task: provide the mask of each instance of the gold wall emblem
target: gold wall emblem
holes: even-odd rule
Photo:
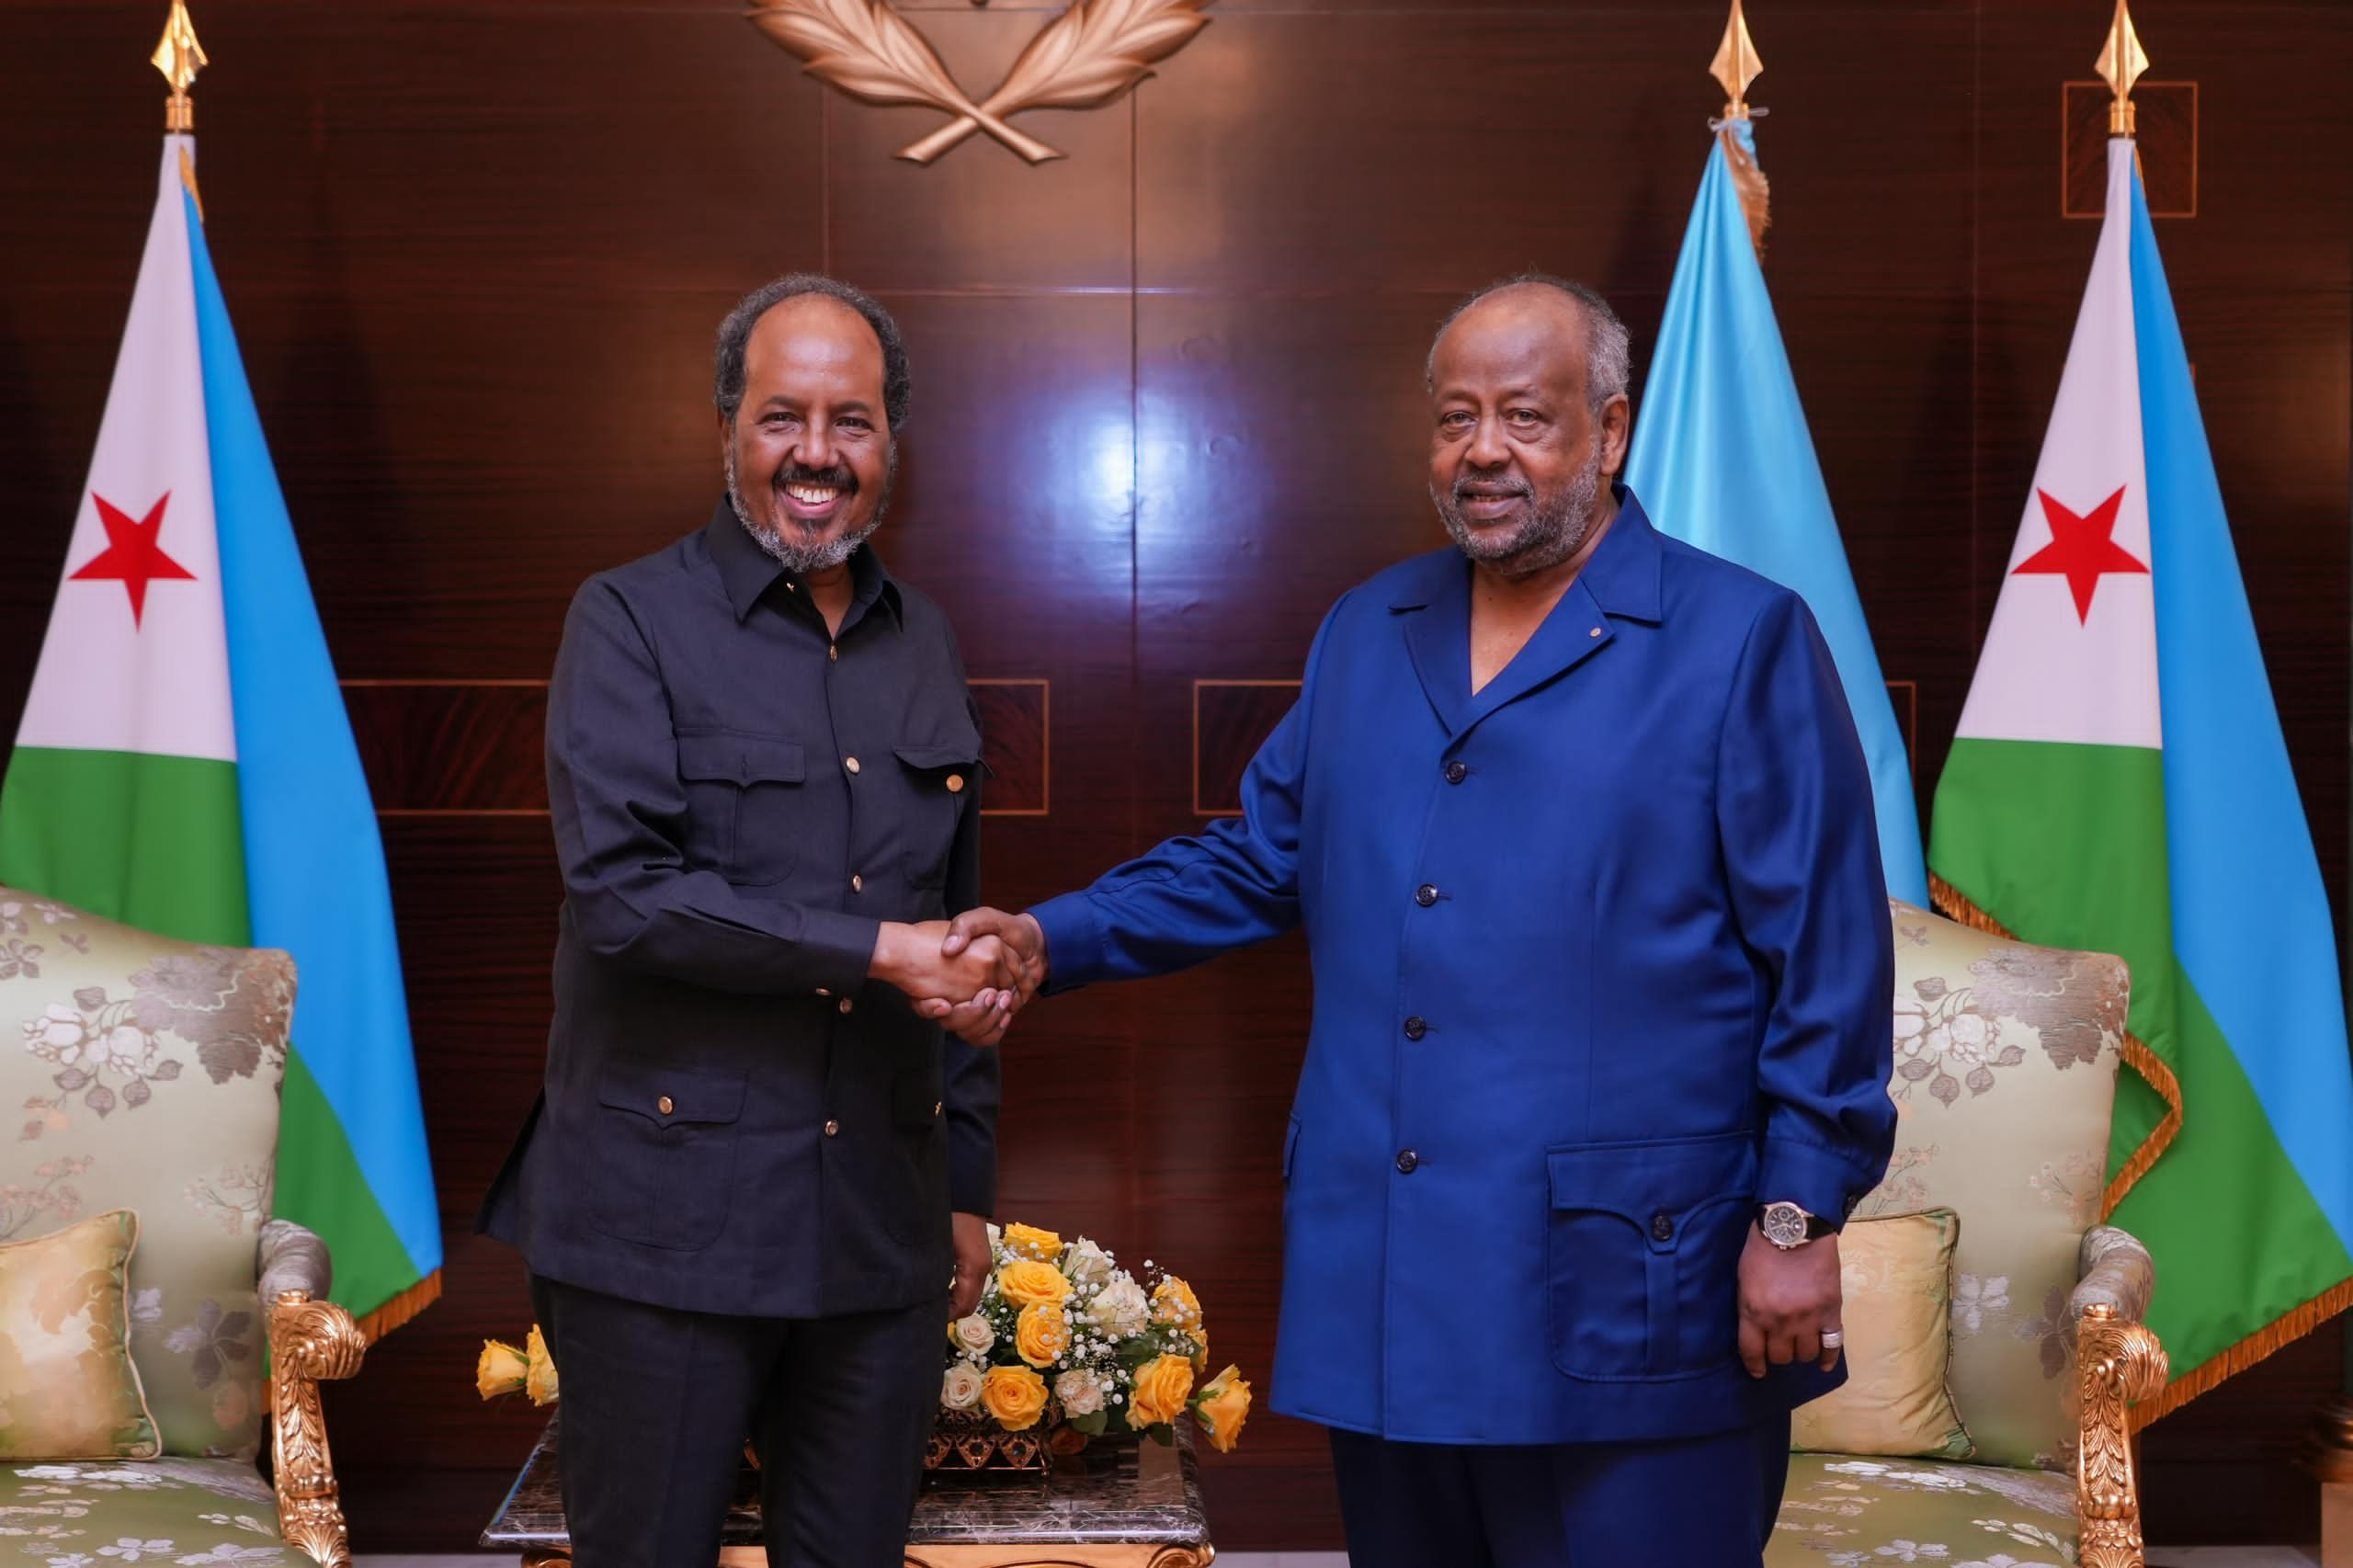
[[[886,0],[753,0],[747,17],[780,46],[804,61],[809,73],[869,103],[924,105],[953,117],[949,124],[899,152],[902,158],[926,165],[976,131],[984,131],[1034,165],[1063,154],[1007,124],[1008,117],[1035,108],[1086,108],[1109,104],[1152,74],[1151,66],[1183,47],[1209,21],[1199,11],[1211,0],[1074,0],[1031,40],[1001,85],[979,104],[967,97],[923,35]]]

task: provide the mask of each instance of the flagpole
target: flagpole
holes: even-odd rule
[[[199,72],[209,62],[195,32],[185,0],[174,0],[163,37],[150,60],[170,85],[171,92],[166,104],[166,131],[174,135],[193,133],[193,104],[188,92]]]

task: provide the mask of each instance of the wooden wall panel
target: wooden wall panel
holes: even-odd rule
[[[708,371],[711,327],[739,292],[791,267],[829,267],[883,294],[907,332],[917,393],[884,547],[894,569],[953,616],[990,733],[989,895],[1014,906],[1068,888],[1233,801],[1253,739],[1278,717],[1322,613],[1350,584],[1442,540],[1426,496],[1421,362],[1435,322],[1465,290],[1529,266],[1583,275],[1617,299],[1646,358],[1721,96],[1704,75],[1724,1],[1220,0],[1208,30],[1118,107],[1024,120],[1067,157],[1039,168],[977,137],[926,170],[891,157],[940,117],[834,98],[722,0],[412,0],[361,8],[288,0],[195,0],[213,62],[197,91],[210,233],[383,816],[449,1244],[448,1296],[329,1397],[363,1548],[460,1550],[495,1503],[537,1421],[472,1399],[473,1351],[529,1321],[517,1263],[467,1227],[540,1073],[557,886],[539,758],[547,668],[577,582],[696,527],[719,492]],[[2108,14],[2106,0],[1757,0],[1759,147],[1775,192],[1766,273],[1927,808],[2018,522],[2097,230],[2061,216],[2068,169],[2097,171],[2097,128],[2068,118]],[[2353,67],[2353,15],[2336,0],[2169,0],[2139,18],[2161,83],[2146,111],[2159,209],[2171,211],[2195,84],[2198,215],[2158,224],[2290,748],[2339,914],[2348,842],[2348,440],[2353,407],[2353,158],[2327,91]],[[1025,1021],[1007,1053],[1002,1208],[1190,1272],[1211,1303],[1219,1357],[1268,1373],[1279,1263],[1280,1141],[1309,1006],[1303,945],[1295,936],[1165,981],[1059,998]],[[19,153],[0,222],[0,467],[17,547],[0,566],[0,722],[14,725],[103,401],[153,187],[155,0],[0,0],[0,131]],[[2332,1328],[2224,1386],[2148,1435],[2152,1535],[2172,1540],[2308,1538],[2313,1493],[2290,1462],[2299,1430],[2344,1361]],[[1244,1452],[1206,1467],[1223,1545],[1328,1547],[1337,1522],[1319,1433],[1262,1415]],[[970,90],[983,93],[1057,6],[1055,0],[902,0]]]

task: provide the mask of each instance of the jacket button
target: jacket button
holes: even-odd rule
[[[1444,771],[1444,777],[1449,784],[1459,785],[1467,778],[1469,771],[1467,765],[1460,760],[1448,762]]]
[[[847,772],[853,775],[858,774],[862,768],[858,757],[854,756],[849,756],[845,758],[845,767]]]
[[[944,1109],[944,1102],[936,1102],[933,1113],[936,1119],[940,1116]]]
[[[864,884],[862,875],[853,874],[850,880],[851,892],[862,892]]]
[[[1418,1168],[1419,1161],[1417,1153],[1409,1149],[1400,1153],[1395,1159],[1396,1169],[1402,1174],[1411,1175]]]
[[[965,779],[961,774],[953,774],[949,776],[945,781],[945,787],[950,794],[961,793],[965,787]]]
[[[839,1013],[846,1016],[853,1012],[854,1005],[852,998],[845,996],[840,999],[837,1005]]]
[[[1434,885],[1426,883],[1420,886],[1415,893],[1415,902],[1420,907],[1428,908],[1438,902],[1439,895],[1438,891]]]
[[[831,662],[838,662],[838,643],[829,644],[828,657]]]
[[[672,1097],[665,1095],[659,1097],[656,1102],[656,1107],[659,1113],[665,1116],[670,1115],[674,1111],[675,1106]]]
[[[1675,1222],[1672,1217],[1662,1210],[1654,1215],[1651,1222],[1651,1233],[1655,1240],[1661,1243],[1670,1242],[1675,1234]]]
[[[1404,1026],[1404,1033],[1409,1040],[1418,1041],[1425,1038],[1427,1028],[1426,1020],[1419,1016],[1407,1017]]]
[[[826,1138],[831,1139],[837,1137],[840,1130],[840,1125],[838,1121],[834,1119],[828,1119],[824,1126],[824,1133]]]

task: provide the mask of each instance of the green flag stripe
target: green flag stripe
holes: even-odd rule
[[[422,1273],[371,1197],[339,1119],[297,1050],[290,1051],[283,1086],[275,1214],[333,1239],[332,1300],[362,1312],[381,1303],[417,1283]]]
[[[2188,976],[2173,970],[2180,1051],[2175,1060],[2185,1111],[2181,1130],[2163,1154],[2120,1202],[2112,1221],[2138,1235],[2160,1260],[2197,1258],[2197,1267],[2162,1269],[2147,1320],[2167,1346],[2176,1381],[2268,1329],[2288,1313],[2353,1274],[2353,1258],[2281,1148],[2246,1076]],[[2129,1075],[2120,1081],[2120,1123],[2129,1103],[2149,1126],[2155,1094]]]
[[[0,812],[0,882],[31,889],[94,914],[177,939],[240,946],[250,941],[237,778],[233,762],[126,752],[19,746],[9,759]]]
[[[2162,754],[2157,749],[1959,738],[1938,790],[1929,860],[1937,874],[2022,940],[2120,954],[2132,968],[2130,1028],[2177,1075],[2184,1111],[2180,1131],[2121,1199],[2113,1221],[2138,1234],[2160,1259],[2197,1256],[2198,1269],[2165,1271],[2149,1318],[2167,1346],[2177,1380],[2254,1338],[2353,1271],[2353,1260],[2279,1145],[2247,1077],[2172,951]],[[2120,1074],[2109,1168],[2120,1170],[2154,1132],[2168,1106],[2139,1074]]]

